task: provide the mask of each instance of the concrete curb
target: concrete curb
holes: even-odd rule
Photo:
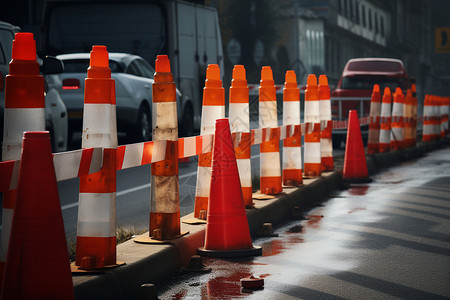
[[[125,266],[112,269],[96,275],[74,275],[73,280],[76,299],[137,299],[142,284],[150,283],[159,284],[178,272],[183,267],[187,265],[191,256],[197,253],[197,248],[203,246],[206,225],[189,225],[182,223],[182,232],[189,230],[189,234],[176,240],[171,244],[138,244],[131,240],[117,246],[117,260],[126,262]],[[251,235],[255,236],[265,222],[269,222],[276,226],[291,219],[296,206],[303,210],[309,208],[326,199],[333,191],[342,187],[343,183],[341,172],[344,157],[336,157],[335,163],[337,171],[325,173],[320,178],[310,179],[304,179],[304,185],[297,188],[284,188],[284,194],[280,197],[268,200],[255,200],[255,208],[247,210],[247,214]],[[418,158],[428,152],[450,144],[450,137],[440,141],[424,144],[422,143],[413,148],[392,152],[366,156],[367,164],[371,176],[385,169],[404,161]],[[193,219],[193,214],[181,218],[183,219]]]

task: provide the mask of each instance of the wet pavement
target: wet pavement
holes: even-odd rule
[[[353,185],[347,190],[337,193],[321,206],[309,211],[304,220],[291,221],[276,230],[279,236],[254,240],[253,244],[262,246],[264,254],[260,257],[224,260],[220,259],[204,258],[203,263],[213,271],[205,274],[185,273],[175,276],[169,285],[160,288],[159,299],[382,299],[450,299],[450,147],[429,153],[418,161],[404,163],[373,177],[373,183],[362,185]],[[265,281],[264,289],[256,290],[241,289],[240,279],[251,275],[262,277]]]

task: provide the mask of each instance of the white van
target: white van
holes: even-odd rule
[[[182,99],[178,104],[179,129],[182,135],[189,136],[200,128],[202,100],[202,92],[206,77],[206,69],[209,64],[218,64],[223,73],[223,52],[217,12],[214,8],[177,0],[167,0],[141,1],[137,0],[121,1],[82,1],[68,0],[64,1],[46,0],[44,10],[42,40],[41,51],[53,55],[69,53],[89,52],[93,45],[107,45],[108,51],[134,54],[142,57],[153,66],[157,55],[162,54],[167,54],[171,62],[171,66],[177,88],[182,92]]]
[[[58,92],[58,88],[61,84],[58,75],[53,75],[63,71],[63,66],[61,61],[53,57],[47,57],[43,59],[38,59],[41,71],[44,75],[45,83],[45,116],[46,128],[50,133],[52,144],[52,151],[55,152],[65,151],[67,147],[67,113],[66,108]],[[3,144],[4,122],[5,86],[5,82],[6,76],[9,72],[9,65],[12,55],[12,44],[15,33],[19,32],[20,28],[5,22],[0,22],[0,143]]]

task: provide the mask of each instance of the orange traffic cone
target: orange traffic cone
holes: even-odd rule
[[[210,192],[204,248],[198,249],[199,253],[207,256],[218,257],[231,257],[261,255],[262,251],[261,247],[254,247],[252,243],[242,193],[236,159],[234,151],[228,119],[217,119],[215,128],[214,143],[212,162],[212,170]]]
[[[348,128],[343,171],[343,178],[352,182],[359,183],[370,182],[365,155],[362,137],[360,127],[359,121],[358,120],[357,111],[351,110],[349,114]]]
[[[74,299],[74,294],[65,234],[60,202],[56,182],[56,178],[52,159],[50,137],[48,132],[24,132],[17,199],[12,224],[10,240],[6,263],[1,299]]]

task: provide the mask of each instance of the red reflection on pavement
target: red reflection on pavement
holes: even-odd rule
[[[350,195],[362,196],[367,194],[369,187],[368,185],[358,185],[356,186],[351,186],[349,190],[348,191]]]
[[[322,215],[308,215],[307,218],[306,226],[312,228],[318,228],[320,227],[319,223],[323,217]]]
[[[241,293],[241,286],[240,279],[243,278],[249,277],[253,274],[249,272],[235,272],[229,276],[225,277],[221,276],[210,279],[202,289],[202,294],[201,292],[202,299],[227,299],[247,296]]]
[[[186,296],[186,292],[188,291],[185,290],[183,290],[173,295],[172,296],[170,299],[173,300],[178,300],[182,299]]]

